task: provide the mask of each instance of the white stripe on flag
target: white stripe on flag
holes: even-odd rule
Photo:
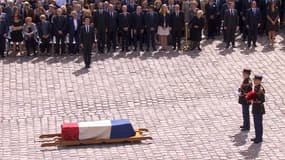
[[[78,123],[79,131],[79,140],[89,139],[93,138],[100,139],[110,139],[111,129],[111,121],[109,120],[101,120],[103,121],[85,122],[80,122]]]

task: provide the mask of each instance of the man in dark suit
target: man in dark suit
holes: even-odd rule
[[[251,7],[252,0],[241,0],[241,10],[240,14],[241,18],[241,21],[239,22],[243,23],[239,25],[243,28],[241,28],[243,41],[247,41],[246,40],[248,37],[247,18],[246,20],[247,16],[248,9],[252,8]]]
[[[127,6],[125,5],[122,6],[122,11],[123,11],[119,16],[119,28],[121,32],[122,36],[122,52],[126,51],[130,51],[128,49],[129,40],[129,36],[131,27],[131,17],[130,13],[127,12]]]
[[[101,1],[98,5],[99,8],[98,11],[95,12],[93,18],[94,16],[94,22],[96,30],[97,36],[98,49],[100,54],[102,54],[104,53],[105,45],[106,41],[105,40],[107,30],[108,22],[108,14],[105,10],[104,12],[104,6],[102,2]]]
[[[6,43],[6,39],[8,31],[8,27],[4,19],[5,18],[0,15],[0,54],[1,58],[4,58],[5,47]]]
[[[74,54],[79,53],[79,34],[80,30],[81,22],[80,18],[77,16],[77,12],[72,10],[71,15],[68,20],[68,25],[69,41],[69,51],[70,55],[72,53]]]
[[[144,20],[145,28],[147,32],[147,42],[146,40],[147,51],[149,51],[150,46],[150,42],[151,43],[153,51],[156,51],[155,40],[155,35],[157,31],[158,25],[158,14],[154,11],[154,7],[151,5],[150,5],[148,13],[146,14]]]
[[[259,34],[262,35],[266,32],[266,28],[267,16],[267,9],[268,5],[267,4],[269,0],[260,0],[258,5],[259,5],[261,16],[261,26],[259,28]]]
[[[222,12],[223,12],[223,8],[226,3],[226,0],[216,0],[217,12],[217,35],[220,35],[221,26],[223,17]]]
[[[214,0],[209,0],[209,1],[205,6],[205,11],[206,17],[208,28],[207,38],[210,39],[214,39],[216,35],[217,31],[217,19],[218,21],[217,17],[218,9],[216,3],[215,4]]]
[[[257,38],[258,28],[260,27],[261,23],[261,15],[260,11],[256,6],[256,1],[252,1],[252,6],[249,10],[248,8],[246,19],[247,19],[247,23],[246,26],[248,30],[248,48],[252,47],[251,46],[251,42],[252,42],[254,47],[256,47],[256,42]]]
[[[116,51],[116,37],[118,26],[118,15],[116,11],[115,12],[114,7],[111,3],[109,6],[108,21],[108,28],[107,35],[108,33],[107,40],[107,48],[109,53],[111,49],[112,46],[113,51]]]
[[[61,47],[61,54],[65,54],[65,42],[67,30],[67,20],[66,16],[61,13],[63,12],[61,8],[60,8],[58,9],[57,10],[57,17],[56,15],[53,19],[53,28],[55,37],[56,37],[55,51],[58,55],[60,53],[59,46]]]
[[[229,48],[230,43],[232,43],[232,46],[234,49],[235,45],[235,33],[237,29],[238,31],[239,26],[239,22],[237,10],[235,9],[234,8],[234,4],[233,2],[229,2],[229,9],[225,12],[224,21],[224,27],[226,34],[226,48]]]
[[[221,17],[222,21],[220,22],[223,24],[222,28],[223,26],[222,30],[223,34],[223,42],[226,42],[226,32],[224,26],[224,20],[225,14],[228,9],[228,7],[230,4],[229,5],[230,1],[228,0],[227,1],[227,2],[223,4],[221,12]]]
[[[143,51],[143,41],[144,25],[144,16],[142,11],[142,7],[141,6],[137,6],[136,12],[133,13],[132,20],[132,26],[134,33],[134,45],[135,51],[137,50],[138,42],[139,44],[140,50]]]
[[[180,7],[177,3],[175,6],[175,10],[171,15],[170,21],[171,23],[171,32],[173,40],[173,49],[176,50],[177,46],[179,51],[181,48],[181,37],[182,33],[181,31],[184,26],[184,16],[183,12],[180,11]]]
[[[50,41],[52,37],[52,27],[50,22],[46,20],[46,16],[45,15],[41,15],[40,18],[41,22],[38,25],[38,31],[39,37],[41,41],[40,48],[41,53],[47,52],[48,55],[50,51]]]
[[[84,25],[81,26],[80,33],[80,47],[81,47],[83,51],[83,55],[85,66],[85,68],[90,68],[91,60],[91,55],[92,47],[96,46],[95,45],[95,41],[94,28],[91,24],[90,26],[91,21],[91,17],[85,17],[84,20]]]
[[[7,15],[8,22],[7,23],[9,27],[11,24],[13,13],[14,5],[14,1],[12,0],[8,0],[7,4],[8,4],[4,9],[4,11]]]

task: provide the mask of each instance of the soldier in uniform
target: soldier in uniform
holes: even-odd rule
[[[255,98],[253,99],[252,106],[252,112],[254,120],[255,134],[255,138],[251,139],[254,143],[258,143],[262,142],[263,130],[263,114],[265,114],[264,101],[265,103],[265,91],[262,85],[261,86],[262,76],[260,75],[255,75],[254,80],[254,90],[256,94]]]
[[[240,125],[241,131],[248,131],[250,128],[250,119],[249,108],[251,103],[245,98],[247,93],[251,91],[252,91],[252,82],[250,78],[251,70],[249,69],[244,69],[242,74],[243,76],[243,81],[239,89],[240,94],[238,103],[242,105],[243,124],[241,127]]]

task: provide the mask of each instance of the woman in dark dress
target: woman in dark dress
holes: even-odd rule
[[[204,26],[205,22],[204,18],[202,17],[204,13],[203,12],[202,10],[198,10],[197,13],[197,15],[193,17],[192,21],[190,23],[190,42],[191,40],[190,46],[190,50],[194,50],[196,48],[199,50],[201,50],[200,46],[200,42],[202,39],[202,30]]]
[[[274,43],[276,32],[276,31],[278,28],[279,12],[277,7],[276,6],[275,2],[271,2],[267,11],[267,26],[268,36],[270,43],[270,45],[273,45]]]
[[[13,45],[13,55],[14,55],[18,54],[16,52],[16,48],[18,44],[20,52],[20,54],[23,49],[23,34],[22,36],[23,24],[22,19],[19,15],[15,15],[13,18],[12,24],[10,28],[10,31],[11,41]]]

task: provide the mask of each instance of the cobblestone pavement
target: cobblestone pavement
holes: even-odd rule
[[[119,160],[128,159],[176,159],[180,160],[197,159],[285,159],[285,108],[284,103],[285,87],[285,56],[282,37],[278,37],[275,51],[266,45],[265,37],[255,49],[246,50],[244,44],[238,44],[238,48],[225,50],[219,41],[211,41],[203,43],[203,52],[177,53],[168,53],[138,54],[107,56],[93,56],[93,62],[90,71],[83,69],[82,58],[77,56],[51,57],[10,57],[0,60],[0,159],[6,160],[15,159],[28,160],[49,159],[115,159]],[[96,120],[101,119],[130,119],[133,123],[135,128],[141,127],[150,129],[149,135],[153,137],[153,141],[146,141],[141,143],[127,144],[96,145],[62,148],[41,148],[37,138],[40,134],[60,132],[60,123],[69,122]],[[264,86],[266,90],[266,113],[264,123],[264,141],[261,145],[252,144],[250,140],[254,135],[253,126],[250,132],[241,133],[238,128],[241,123],[241,107],[237,102],[236,91],[241,81],[241,70],[245,67],[249,67],[256,73],[262,73],[264,77]]]

